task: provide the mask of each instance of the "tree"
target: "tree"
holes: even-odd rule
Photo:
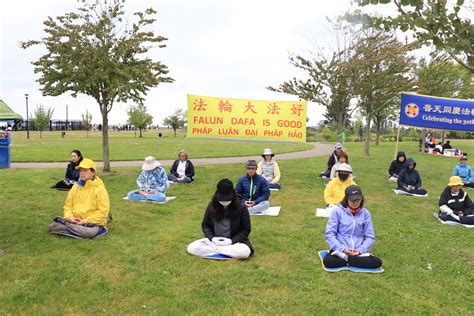
[[[369,156],[370,135],[371,121],[376,122],[378,143],[380,135],[380,127],[385,119],[396,113],[400,92],[408,90],[412,80],[409,75],[413,58],[407,56],[407,53],[412,49],[412,45],[404,45],[397,40],[393,34],[369,29],[365,29],[362,35],[356,43],[351,61],[352,71],[359,77],[354,82],[353,88],[358,100],[358,108],[360,112],[365,118],[366,122],[365,127],[365,155]]]
[[[163,124],[171,127],[174,131],[174,137],[176,137],[176,133],[178,129],[182,127],[186,122],[187,121],[186,116],[186,112],[185,112],[181,109],[176,109],[171,115],[167,117],[163,120]]]
[[[153,118],[151,114],[147,113],[147,109],[145,105],[141,104],[140,104],[136,106],[130,106],[128,112],[127,110],[128,118],[128,122],[133,125],[137,128],[139,129],[139,136],[141,139],[142,135],[142,130],[144,129],[153,122]]]
[[[91,126],[92,119],[92,115],[87,109],[86,111],[83,115],[82,113],[82,123],[86,131],[87,138],[92,125]]]
[[[102,139],[104,171],[110,171],[109,143],[108,138],[108,115],[115,103],[131,101],[142,103],[147,90],[164,82],[173,82],[170,77],[165,76],[169,70],[164,64],[150,59],[147,54],[155,43],[162,49],[165,37],[155,35],[151,29],[156,20],[153,15],[157,13],[151,8],[134,13],[135,21],[126,22],[124,7],[124,0],[96,0],[89,4],[86,0],[82,0],[82,5],[77,10],[55,18],[48,17],[44,22],[46,36],[39,40],[33,40],[22,43],[21,47],[26,48],[39,44],[46,45],[47,53],[34,62],[35,72],[42,74],[38,80],[44,96],[57,96],[70,91],[74,98],[79,94],[85,94],[95,99],[99,106],[102,117]]]
[[[432,96],[456,98],[472,98],[472,75],[464,68],[449,61],[439,60],[432,60],[429,64],[422,58],[416,70],[416,91],[421,94],[432,95]]]
[[[269,86],[268,90],[285,93],[298,96],[301,99],[318,103],[326,108],[325,116],[328,122],[335,122],[339,139],[341,140],[343,131],[350,119],[352,112],[350,109],[350,101],[353,95],[351,89],[351,83],[352,79],[351,72],[347,69],[351,66],[348,62],[348,54],[347,50],[343,50],[333,53],[329,59],[320,54],[310,59],[298,55],[289,57],[290,64],[297,68],[305,71],[308,78],[304,79],[300,79],[294,78],[281,84],[276,88]]]
[[[440,60],[432,60],[429,64],[423,58],[416,70],[416,91],[420,94],[442,97],[457,98],[465,98],[467,99],[474,98],[474,90],[472,82],[472,76],[470,72],[461,66],[450,61]],[[441,141],[444,142],[444,132],[443,132]],[[423,149],[424,147],[424,137],[422,137],[423,141]]]
[[[49,125],[53,115],[54,111],[55,110],[51,108],[47,108],[42,105],[39,105],[35,110],[34,115],[29,114],[32,118],[32,122],[34,127],[38,129],[40,132],[40,138],[42,138],[42,133],[43,129]]]
[[[474,15],[473,5],[464,5],[464,0],[449,1],[443,0],[358,0],[359,6],[386,4],[393,3],[399,15],[392,17],[375,17],[364,15],[359,11],[352,16],[364,20],[368,20],[372,26],[378,27],[387,30],[394,30],[399,29],[404,32],[412,31],[415,37],[420,43],[428,45],[434,45],[437,50],[447,53],[454,60],[472,73],[474,73],[474,24],[472,24],[471,19]]]

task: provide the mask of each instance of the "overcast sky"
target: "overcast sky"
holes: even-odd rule
[[[191,94],[246,99],[297,100],[294,96],[271,92],[264,88],[269,85],[275,86],[297,74],[288,63],[288,52],[307,54],[308,50],[315,50],[315,40],[319,47],[328,50],[335,47],[336,42],[326,17],[334,18],[350,9],[350,0],[319,1],[299,0],[284,1],[258,0],[159,0],[150,1],[130,0],[125,3],[127,11],[132,12],[142,10],[151,6],[158,12],[158,21],[155,25],[156,34],[168,37],[167,48],[152,50],[152,58],[161,61],[169,67],[171,77],[175,79],[174,83],[161,85],[149,91],[145,103],[153,116],[155,124],[161,124],[162,120],[176,108],[186,108],[186,94]],[[25,93],[29,94],[30,113],[39,104],[55,108],[54,119],[66,119],[66,104],[69,105],[69,119],[80,119],[86,108],[93,114],[93,122],[100,123],[99,107],[92,98],[85,96],[74,98],[67,94],[56,97],[42,97],[31,63],[45,53],[44,48],[36,47],[25,50],[19,48],[19,42],[31,39],[38,39],[44,35],[42,22],[49,16],[55,17],[74,10],[79,4],[74,0],[0,1],[0,46],[0,97],[16,112],[25,117]],[[110,114],[109,123],[125,123],[127,104],[116,104]],[[323,109],[315,104],[309,104],[308,114],[311,126],[322,118]]]

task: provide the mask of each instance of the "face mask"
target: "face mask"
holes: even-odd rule
[[[338,176],[340,180],[344,181],[348,179],[349,175],[350,174],[339,174]]]
[[[83,187],[85,185],[85,181],[81,180],[79,180],[76,182],[79,186]]]
[[[231,204],[233,202],[231,201],[219,201],[220,204],[225,207]]]

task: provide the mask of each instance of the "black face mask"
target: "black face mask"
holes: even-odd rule
[[[343,181],[346,181],[348,179],[349,175],[350,174],[338,174],[338,178]]]

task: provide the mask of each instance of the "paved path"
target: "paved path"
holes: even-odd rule
[[[288,160],[324,156],[329,155],[334,149],[333,145],[317,143],[307,143],[314,147],[306,151],[302,151],[282,154],[277,154],[277,160]],[[192,159],[193,165],[225,164],[234,163],[243,163],[251,159],[257,160],[261,158],[260,156],[245,156],[243,157],[233,157],[211,158],[202,158]],[[11,168],[43,169],[54,168],[66,168],[68,162],[40,162],[38,163],[11,163]],[[111,162],[111,167],[138,167],[143,164],[143,160],[138,161],[115,161]],[[174,160],[159,160],[165,166],[171,166]],[[97,162],[97,166],[101,168],[103,166],[101,162]]]

